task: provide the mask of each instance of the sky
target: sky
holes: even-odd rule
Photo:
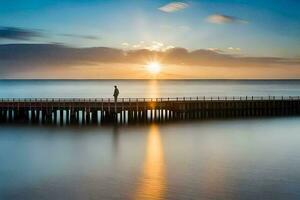
[[[161,66],[161,72],[155,78],[269,78],[300,78],[300,0],[190,0],[184,1],[153,0],[12,0],[0,0],[0,78],[150,78],[154,76],[145,69],[148,62],[158,62]]]

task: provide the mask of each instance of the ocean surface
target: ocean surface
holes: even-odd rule
[[[60,127],[52,126],[10,125],[0,124],[0,200],[42,200],[95,199],[146,200],[169,199],[173,200],[240,199],[246,200],[269,199],[295,200],[300,198],[300,117],[273,117],[267,118],[213,120],[160,124],[112,126],[68,126]],[[135,81],[121,80],[93,81],[0,81],[0,98],[19,98],[62,97],[103,98],[111,97],[114,84],[120,87],[120,97],[144,97],[157,98],[161,97],[210,96],[300,96],[300,81],[157,81],[153,80]]]
[[[67,97],[72,98],[112,98],[114,87],[112,86],[117,85],[120,91],[120,98],[124,97],[139,98],[181,97],[212,96],[300,96],[300,80],[284,81],[256,81],[222,80],[216,81],[202,80],[184,80],[180,81],[176,80],[168,81],[164,80],[160,81],[156,80],[124,80],[84,81],[67,81],[63,80],[59,81],[45,80],[34,80],[28,81],[16,80],[10,81],[4,80],[0,80],[0,98],[45,98],[50,97],[63,98]]]

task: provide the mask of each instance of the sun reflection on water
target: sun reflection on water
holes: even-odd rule
[[[160,133],[157,125],[151,125],[150,131],[148,135],[147,144],[146,155],[143,169],[141,177],[138,184],[138,188],[136,194],[135,199],[139,200],[144,199],[142,200],[152,199],[150,200],[157,199],[164,199],[165,192],[166,188],[165,171],[163,152]]]
[[[150,80],[148,84],[147,83],[147,88],[145,92],[145,95],[150,98],[156,98],[160,97],[159,84],[160,83],[156,80]]]

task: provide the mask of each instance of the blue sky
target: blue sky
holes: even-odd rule
[[[0,39],[1,44],[16,43],[62,43],[67,45],[80,47],[105,46],[119,48],[124,48],[124,43],[129,43],[129,49],[143,41],[149,43],[157,41],[166,45],[186,48],[191,50],[200,49],[219,49],[223,51],[250,56],[264,56],[295,57],[300,55],[300,1],[295,0],[193,0],[180,2],[187,4],[187,8],[173,12],[165,12],[157,9],[172,2],[167,0],[73,0],[0,0],[0,27],[14,27],[36,31],[42,33],[44,37],[38,37],[28,41]],[[232,22],[223,24],[210,23],[207,19],[210,15],[230,16],[247,23]],[[72,36],[93,36],[93,39],[81,37],[67,37]]]
[[[299,79],[300,73],[300,0],[180,0],[176,1],[168,0],[0,0],[0,78],[130,78],[153,78],[148,66],[153,62],[161,65],[161,69],[156,78],[193,78],[266,79]]]

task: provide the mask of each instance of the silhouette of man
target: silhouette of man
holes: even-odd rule
[[[119,90],[115,84],[114,88],[115,86],[113,97],[114,95],[114,99],[116,103],[117,101],[117,99],[119,94]]]

